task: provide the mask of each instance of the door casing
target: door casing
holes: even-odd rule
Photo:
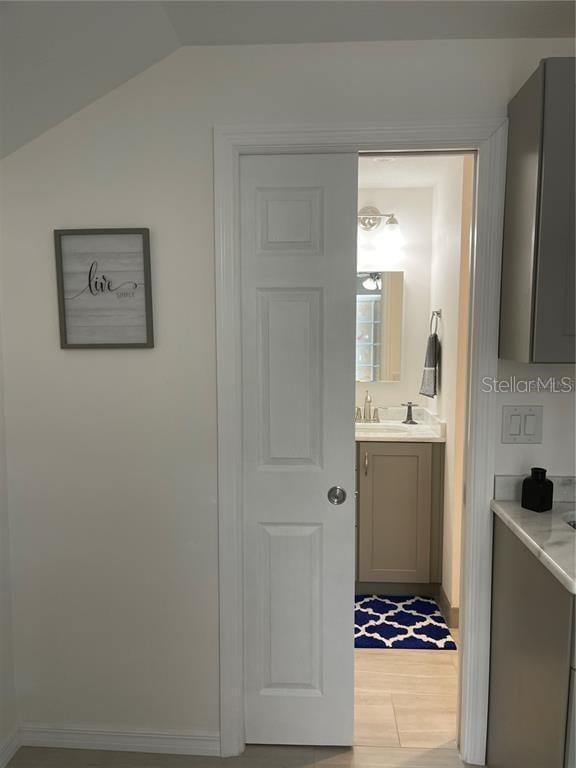
[[[471,258],[465,505],[462,528],[461,630],[459,750],[463,760],[474,765],[485,765],[488,705],[491,593],[492,525],[490,502],[492,497],[497,439],[497,399],[482,387],[483,377],[497,377],[501,255],[507,132],[507,119],[499,118],[446,123],[416,122],[384,125],[278,126],[221,126],[214,129],[218,454],[220,709],[220,751],[223,756],[239,755],[244,749],[244,699],[242,489],[241,297],[239,259],[239,159],[242,154],[318,153],[467,150],[476,151],[475,210]]]

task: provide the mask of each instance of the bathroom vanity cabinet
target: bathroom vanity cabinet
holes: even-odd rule
[[[549,513],[526,513],[518,504],[508,503],[497,507],[508,523],[496,515],[494,532],[490,681],[487,760],[488,768],[574,768],[574,734],[573,730],[574,694],[574,656],[576,648],[576,634],[574,630],[574,577],[564,573],[564,584],[557,574],[563,575],[562,559],[567,569],[574,571],[572,531],[563,523],[560,512],[555,513],[560,519],[556,528]],[[530,542],[531,529],[535,529],[537,540]]]
[[[443,478],[443,444],[428,442],[358,442],[357,448],[357,581],[365,583],[383,582],[408,584],[415,583],[421,584],[441,581],[442,492]]]
[[[575,58],[553,58],[543,60],[536,71],[515,96],[508,106],[509,128],[504,228],[500,325],[500,357],[520,362],[535,363],[571,363],[575,361],[575,231],[574,212]]]

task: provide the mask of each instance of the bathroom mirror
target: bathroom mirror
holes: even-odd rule
[[[403,273],[398,271],[391,272],[357,273],[356,305],[356,381],[361,382],[387,381],[394,382],[400,381],[401,367],[403,312]]]

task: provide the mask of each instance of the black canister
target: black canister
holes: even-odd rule
[[[526,509],[538,512],[542,512],[550,510],[553,505],[553,482],[545,477],[547,470],[543,468],[533,467],[531,470],[531,476],[524,479],[522,486],[521,506]]]

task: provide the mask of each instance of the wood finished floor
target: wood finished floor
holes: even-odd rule
[[[455,749],[458,652],[394,650],[386,651],[356,650],[356,708],[355,745],[354,749],[249,746],[242,756],[228,759],[135,753],[33,748],[21,748],[7,768],[463,768]]]

